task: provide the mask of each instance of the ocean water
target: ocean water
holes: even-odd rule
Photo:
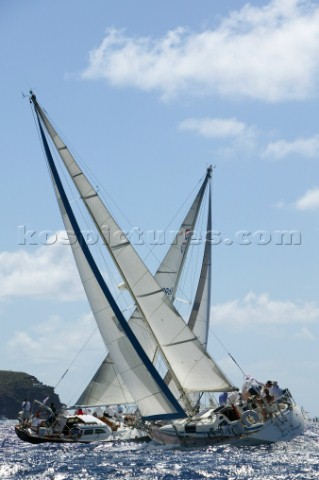
[[[312,480],[319,479],[319,423],[309,422],[304,435],[289,443],[281,443],[271,446],[237,448],[232,446],[220,446],[197,449],[183,449],[163,447],[149,443],[124,443],[114,444],[110,443],[82,444],[52,444],[32,445],[19,440],[14,432],[14,422],[0,423],[0,479],[61,480],[109,480],[113,479],[174,480],[196,480],[201,479],[240,480]]]

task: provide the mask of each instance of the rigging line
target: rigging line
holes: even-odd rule
[[[97,325],[94,330],[89,336],[85,343],[83,344],[81,348],[75,356],[69,365],[66,370],[61,377],[55,386],[54,389],[56,389],[70,369],[89,342],[93,336],[96,332],[98,328]]]
[[[225,346],[221,341],[219,338],[211,328],[209,328],[210,333],[212,334],[231,359],[236,365],[244,376],[247,375],[238,363]]]
[[[209,328],[209,332],[214,336],[221,346],[231,359],[245,377],[246,374],[242,368],[228,350],[210,326]],[[213,203],[214,191],[214,175],[212,175],[211,188],[211,197]],[[213,230],[213,223],[212,225],[212,232]],[[216,166],[212,167],[215,168],[216,168]]]
[[[171,219],[163,230],[164,234],[173,223],[177,217],[191,197],[193,197],[193,192],[197,189],[199,184],[201,184],[203,180],[203,175],[198,182],[196,184],[191,191],[187,196],[181,205],[177,210]],[[154,250],[156,246],[156,242],[151,248],[147,244],[148,252],[143,258],[143,262],[144,261],[146,260],[148,256],[152,254],[156,260],[161,261],[156,255],[154,251]]]

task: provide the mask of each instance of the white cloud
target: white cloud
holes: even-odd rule
[[[240,10],[231,13],[216,28],[200,32],[191,32],[184,28],[178,27],[161,38],[139,37],[128,37],[123,30],[109,29],[100,45],[90,52],[89,65],[82,74],[83,79],[104,79],[116,86],[131,86],[148,91],[159,91],[165,99],[180,93],[200,95],[217,94],[233,98],[244,97],[273,102],[285,100],[308,98],[317,94],[317,81],[319,61],[319,6],[308,1],[288,0],[274,0],[268,4],[256,7],[248,4]]]
[[[57,316],[52,316],[44,322],[39,323],[33,326],[27,331],[24,330],[16,331],[13,337],[7,344],[7,354],[13,359],[19,359],[23,358],[26,363],[33,364],[37,364],[40,358],[42,363],[53,363],[60,359],[71,358],[75,355],[88,339],[96,330],[96,326],[92,314],[82,315],[80,319],[67,321]]]
[[[185,131],[191,131],[201,136],[211,139],[228,139],[227,146],[221,147],[216,150],[215,154],[222,158],[228,158],[238,156],[239,152],[245,152],[246,157],[256,150],[257,130],[254,126],[248,126],[235,118],[188,118],[179,123],[179,129]]]
[[[72,255],[70,247],[58,240],[63,232],[59,232],[56,237],[57,241],[52,244],[49,240],[47,245],[43,245],[36,250],[35,253],[28,253],[22,246],[20,251],[12,252],[4,252],[0,253],[0,298],[5,299],[10,297],[23,296],[32,296],[48,298],[54,298],[60,300],[70,300],[79,299],[84,297],[84,291],[79,278]]]
[[[304,195],[295,201],[294,205],[297,210],[305,211],[308,210],[318,210],[319,208],[319,188],[315,188],[308,190]]]
[[[178,129],[184,130],[188,130],[193,131],[197,133],[202,136],[210,138],[219,138],[236,137],[244,135],[248,130],[245,124],[235,119],[204,118],[189,118],[181,122]]]
[[[24,371],[33,374],[39,381],[52,386],[58,386],[56,393],[61,395],[61,400],[68,404],[74,403],[92,377],[100,363],[105,356],[106,351],[92,314],[84,314],[78,319],[66,319],[55,315],[25,330],[16,331],[5,347],[6,360],[10,362],[10,368],[20,371]]]
[[[290,155],[296,155],[309,158],[314,158],[319,156],[319,134],[309,138],[298,138],[290,142],[284,140],[280,140],[269,144],[266,149],[264,156],[274,159],[280,159]]]
[[[307,191],[300,197],[295,201],[290,203],[282,201],[279,201],[273,205],[274,208],[279,209],[287,208],[302,211],[312,211],[319,210],[319,188],[315,187]]]
[[[240,330],[248,328],[251,333],[254,330],[258,331],[262,326],[265,336],[271,327],[288,327],[310,324],[319,324],[319,307],[313,302],[306,302],[302,304],[298,304],[292,301],[286,301],[272,300],[267,293],[257,295],[251,292],[241,300],[234,300],[216,306],[212,308],[212,318],[214,324],[219,324],[226,325],[231,328]]]

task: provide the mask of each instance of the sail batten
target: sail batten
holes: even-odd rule
[[[93,193],[95,194],[88,195],[82,198],[85,200],[89,200],[90,199],[98,196],[97,193]],[[76,176],[72,177],[75,178],[76,178]]]
[[[121,248],[125,247],[129,245],[129,242],[125,242],[117,245],[113,245],[112,248],[111,246],[112,250],[117,250]]]
[[[187,344],[186,343],[195,341],[194,337],[193,339],[188,339],[184,341],[180,341],[171,343],[167,345],[164,346],[170,347],[183,344]]]

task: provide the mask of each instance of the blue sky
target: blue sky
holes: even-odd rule
[[[164,229],[204,175],[207,165],[214,164],[213,197],[213,219],[216,243],[214,247],[210,351],[233,381],[241,386],[243,376],[227,356],[230,351],[244,371],[263,381],[273,379],[290,388],[297,401],[312,415],[319,415],[317,400],[319,394],[318,371],[319,299],[318,295],[319,129],[317,120],[319,87],[319,3],[289,0],[265,1],[161,1],[42,1],[2,0],[0,7],[2,113],[0,117],[2,157],[1,191],[2,195],[0,251],[0,322],[0,368],[29,372],[54,387],[68,366],[71,371],[56,389],[64,402],[74,402],[105,354],[68,249],[59,242],[44,246],[45,234],[53,235],[63,229],[28,100],[20,94],[33,88],[44,108],[95,175],[99,186],[119,208],[118,218],[122,226],[137,225],[144,231]],[[283,232],[292,232],[292,241],[279,241]],[[214,335],[226,346],[223,350]]]

